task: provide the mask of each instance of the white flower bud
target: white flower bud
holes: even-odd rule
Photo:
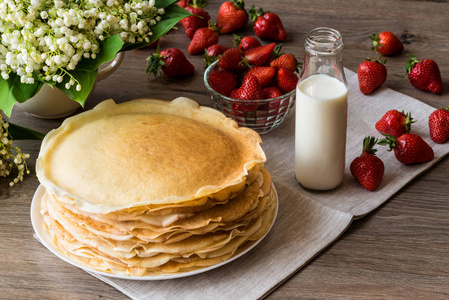
[[[57,56],[54,56],[53,60],[57,65],[61,65],[62,63],[62,59],[60,55],[55,55]]]
[[[88,41],[83,44],[84,50],[89,50],[92,46],[91,42]]]
[[[64,45],[68,43],[68,40],[64,37],[65,38],[61,38],[57,40],[57,44],[60,45]]]
[[[72,56],[72,60],[75,62],[77,62],[81,59],[81,55],[77,53],[76,54]]]

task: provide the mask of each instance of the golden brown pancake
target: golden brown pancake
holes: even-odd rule
[[[45,226],[58,250],[75,262],[91,269],[116,274],[134,276],[150,276],[174,274],[196,270],[220,263],[247,249],[266,234],[273,222],[277,204],[276,194],[272,187],[270,174],[262,167],[266,157],[260,146],[261,140],[257,133],[247,128],[239,128],[236,123],[216,110],[201,106],[188,98],[178,98],[171,102],[151,99],[141,99],[119,104],[109,100],[88,111],[66,120],[61,127],[49,133],[43,142],[37,164],[37,174],[46,191],[42,201],[41,211]]]
[[[227,199],[246,178],[249,169],[265,161],[265,155],[260,146],[261,139],[257,133],[247,128],[239,128],[235,122],[214,109],[199,106],[196,102],[186,98],[177,98],[171,102],[151,99],[143,99],[117,104],[110,100],[104,101],[92,110],[67,119],[60,128],[50,132],[43,141],[37,162],[37,175],[42,184],[62,200],[74,200],[83,211],[105,213],[137,206],[179,203],[217,194]]]

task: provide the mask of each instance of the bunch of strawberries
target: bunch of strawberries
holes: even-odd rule
[[[194,15],[180,20],[187,37],[191,40],[187,50],[192,55],[203,54],[206,62],[206,67],[218,59],[218,67],[210,76],[209,84],[216,92],[228,97],[241,100],[255,100],[275,98],[294,90],[298,80],[297,72],[298,63],[294,55],[280,53],[281,45],[277,45],[273,42],[263,46],[258,38],[265,40],[281,42],[287,39],[287,34],[278,15],[272,12],[265,12],[260,8],[252,7],[248,13],[245,9],[243,0],[226,1],[220,6],[215,25],[211,22],[209,13],[203,9],[207,4],[205,0],[183,0],[177,3]],[[180,49],[170,48],[152,55],[148,59],[147,72],[155,75],[161,71],[167,76],[174,77],[191,75],[194,71],[194,67]],[[219,36],[237,31],[245,28],[250,18],[253,24],[253,29],[256,36],[249,36],[241,37],[234,35],[235,48],[229,48],[219,44]],[[253,102],[234,108],[242,111],[255,111],[258,105]],[[273,107],[269,109],[277,109]]]
[[[213,23],[208,12],[204,9],[207,4],[207,0],[181,0],[177,4],[189,11],[192,15],[181,20],[181,24],[185,31],[187,37],[191,40],[187,49],[190,55],[204,54],[207,48],[218,44],[220,35],[231,33],[246,27],[251,16],[254,33],[261,39],[280,42],[286,40],[287,34],[278,15],[272,12],[265,12],[260,8],[252,7],[249,13],[245,10],[244,1],[238,0],[226,1],[220,6],[217,17],[217,22]],[[156,75],[161,71],[166,75],[171,77],[186,76],[194,73],[194,67],[179,49],[170,48],[157,53],[148,58],[148,64],[147,73]],[[215,46],[222,54],[224,46]]]
[[[372,34],[370,37],[373,42],[372,50],[376,50],[379,54],[378,59],[367,59],[360,64],[357,71],[360,91],[365,94],[371,94],[387,80],[387,71],[385,64],[387,60],[381,61],[380,58],[382,55],[387,56],[391,56],[399,54],[404,50],[404,45],[393,33],[386,31],[379,34]],[[438,65],[431,59],[425,59],[420,61],[414,56],[409,54],[409,58],[405,67],[406,75],[412,85],[420,90],[431,92],[440,95],[443,91],[443,85]]]
[[[413,121],[410,113],[399,112],[398,110],[390,110],[375,124],[375,128],[386,137],[380,140],[372,136],[366,137],[363,141],[363,147],[362,154],[351,162],[350,171],[363,187],[371,191],[375,190],[381,182],[385,169],[384,162],[374,154],[378,151],[374,148],[376,144],[389,146],[389,151],[393,151],[398,161],[406,165],[424,163],[434,159],[434,151],[426,141],[420,136],[410,132]],[[418,61],[415,56],[409,55],[411,59],[407,61],[405,69],[410,83],[418,89],[438,94],[443,93],[443,86],[438,66],[433,60],[429,59]],[[385,82],[387,75],[385,62],[379,61],[380,57],[374,60],[368,59],[361,63],[358,68],[358,75],[360,91],[365,94],[370,94]],[[443,143],[449,139],[449,106],[430,113],[428,122],[430,138],[436,143]],[[387,56],[401,53],[404,47],[401,41],[391,32],[384,32],[369,36],[373,41],[373,50],[376,49],[379,54]]]
[[[395,156],[398,161],[405,165],[424,163],[434,159],[434,151],[418,134],[410,133],[412,123],[414,122],[410,113],[399,112],[398,110],[390,110],[376,122],[375,127],[377,131],[385,136],[383,139],[379,140],[372,136],[366,137],[363,141],[363,147],[362,154],[351,162],[350,169],[352,174],[364,188],[371,191],[375,190],[381,182],[385,169],[383,161],[375,155],[377,150],[373,147],[377,144],[389,147],[388,151],[394,151]]]
[[[215,91],[225,96],[235,99],[246,100],[257,100],[274,98],[290,92],[295,89],[298,81],[297,71],[298,63],[294,55],[290,54],[279,54],[280,48],[274,43],[263,45],[254,37],[248,36],[242,38],[236,37],[235,41],[238,47],[234,48],[228,49],[218,56],[218,67],[209,77],[209,84]],[[253,102],[249,101],[248,104],[240,108],[243,111],[253,111],[257,109],[257,105]]]

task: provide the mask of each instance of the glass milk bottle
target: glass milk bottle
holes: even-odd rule
[[[348,88],[342,63],[342,57],[343,43],[341,34],[335,29],[322,27],[309,32],[305,41],[305,53],[304,64],[297,87],[296,96],[295,155],[295,171],[296,179],[304,188],[316,190],[328,190],[338,187],[342,182],[344,177],[347,121],[347,102]]]

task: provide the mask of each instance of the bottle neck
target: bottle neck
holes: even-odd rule
[[[300,77],[300,81],[301,81],[312,75],[323,74],[336,78],[341,81],[346,85],[347,85],[346,79],[344,74],[342,49],[343,51],[343,42],[341,34],[336,29],[321,27],[313,30],[308,33],[305,42],[305,52],[304,65]]]
[[[343,48],[343,41],[340,32],[334,29],[325,27],[321,27],[311,30],[307,35],[305,41],[305,47],[306,51],[313,55],[322,55],[324,56],[329,55],[333,55],[342,52]]]

